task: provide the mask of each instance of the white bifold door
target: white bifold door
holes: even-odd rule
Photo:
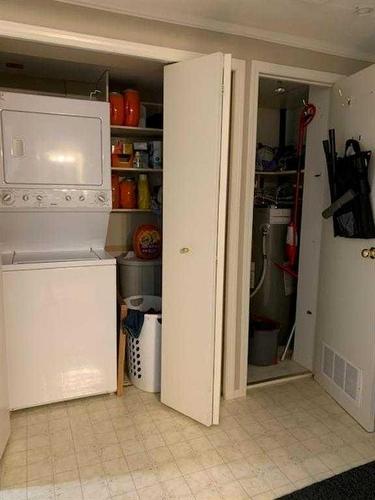
[[[163,313],[161,402],[206,425],[218,423],[221,379],[225,231],[231,71],[231,56],[219,53],[166,66],[164,74],[164,178],[163,201]]]
[[[374,431],[375,415],[375,259],[362,257],[362,249],[375,247],[375,240],[334,238],[332,219],[323,222],[320,264],[320,274],[317,317],[317,335],[315,365],[316,378],[341,405],[348,412],[368,431]],[[375,65],[340,81],[332,89],[330,126],[336,130],[336,141],[339,154],[343,154],[345,141],[350,138],[359,139],[363,150],[372,150],[375,156]],[[372,189],[372,204],[375,209],[375,157],[370,164],[370,182]],[[325,197],[327,207],[330,203],[327,185]]]
[[[9,404],[8,395],[7,376],[5,336],[4,327],[3,294],[2,272],[1,265],[1,252],[0,255],[0,458],[1,458],[10,434]]]

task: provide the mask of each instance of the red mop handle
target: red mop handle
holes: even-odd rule
[[[316,113],[316,108],[314,104],[310,103],[306,103],[301,113],[299,123],[299,129],[297,149],[298,162],[297,165],[296,186],[295,190],[294,207],[292,220],[297,228],[298,224],[299,195],[299,191],[301,180],[302,160],[302,156],[303,146],[305,141],[306,133],[307,126],[311,123]]]
[[[289,265],[292,269],[297,262],[298,250],[298,241],[299,193],[301,181],[302,159],[302,153],[305,140],[307,127],[313,119],[316,113],[316,109],[314,105],[310,103],[306,103],[300,115],[298,137],[297,151],[298,161],[297,166],[296,181],[293,212],[288,227],[287,232],[286,253]]]

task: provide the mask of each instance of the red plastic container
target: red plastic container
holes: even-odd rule
[[[123,124],[126,126],[138,127],[140,118],[140,99],[139,92],[135,90],[129,89],[124,91],[124,120]]]
[[[125,178],[120,184],[120,202],[121,208],[128,209],[133,209],[137,208],[137,199],[136,184],[134,179],[129,178]]]
[[[120,182],[119,175],[117,174],[113,174],[111,175],[112,189],[112,207],[117,210],[120,206]]]
[[[109,97],[110,103],[110,121],[111,125],[123,125],[124,121],[124,100],[121,94],[116,92],[112,92]]]

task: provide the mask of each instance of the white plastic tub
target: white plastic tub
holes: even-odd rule
[[[162,315],[161,314],[145,314],[144,319],[144,323],[139,338],[135,339],[129,335],[127,337],[127,360],[128,374],[132,384],[142,390],[149,392],[160,392],[161,366],[161,329]],[[162,302],[160,297],[146,296],[133,296],[124,300],[129,309],[139,310],[144,312],[152,308],[156,311],[161,311],[161,306]]]

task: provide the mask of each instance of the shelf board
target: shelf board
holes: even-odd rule
[[[111,131],[112,135],[117,136],[136,136],[161,137],[163,134],[163,129],[153,128],[132,127],[126,126],[111,125]]]
[[[151,209],[113,209],[112,208],[111,213],[152,213],[155,212]]]
[[[163,103],[157,102],[155,102],[141,101],[141,106],[143,103],[143,105],[147,107],[147,106],[150,107],[163,108]]]
[[[113,171],[122,172],[144,173],[159,173],[159,174],[163,172],[163,169],[144,168],[124,167],[111,167],[112,172]]]
[[[255,171],[255,175],[270,176],[283,176],[296,175],[298,171],[294,170],[288,170],[286,171]],[[304,173],[304,169],[300,171],[302,172],[300,173]]]

